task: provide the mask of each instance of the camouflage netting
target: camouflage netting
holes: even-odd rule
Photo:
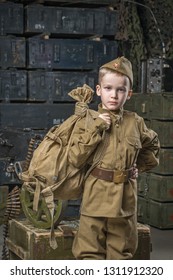
[[[134,91],[138,91],[139,80],[141,60],[152,57],[158,58],[162,56],[164,52],[166,58],[173,58],[173,18],[171,14],[173,10],[173,0],[167,0],[164,1],[160,0],[147,0],[127,1],[119,0],[114,8],[118,10],[117,11],[119,16],[118,25],[118,31],[117,35],[115,39],[119,41],[119,54],[124,55],[131,60],[133,64],[134,76]],[[131,2],[137,2],[138,4],[133,3]],[[141,6],[140,4],[145,5]],[[165,46],[165,49],[162,48]]]
[[[119,50],[120,54],[125,56],[130,60],[131,60],[133,64],[134,78],[134,90],[137,90],[139,77],[138,76],[140,64],[141,60],[145,58],[147,54],[143,33],[143,31],[138,13],[137,6],[131,3],[128,3],[123,1],[119,1],[119,4],[117,4],[117,9],[119,17],[118,22],[118,32],[116,38],[119,42]]]
[[[154,15],[157,22],[157,27],[154,22],[153,18],[149,10],[142,8],[143,7],[138,8],[139,15],[141,20],[141,24],[143,29],[147,48],[148,56],[151,57],[157,57],[162,56],[162,40],[165,46],[165,50],[166,58],[173,58],[173,19],[172,15],[173,9],[173,1],[171,0],[156,0],[158,1],[150,0],[142,0],[137,2],[147,5],[152,11]],[[159,34],[158,29],[160,29],[160,37]]]

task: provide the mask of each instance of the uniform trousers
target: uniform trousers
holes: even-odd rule
[[[75,237],[73,244],[72,251],[75,258],[79,260],[124,260],[132,258],[137,248],[138,240],[136,214],[129,217],[108,218],[102,217],[93,217],[81,215],[80,220],[79,229]]]

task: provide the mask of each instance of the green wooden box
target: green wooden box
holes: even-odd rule
[[[151,119],[164,120],[173,120],[173,94],[167,93],[159,94],[155,93],[157,94],[151,94],[151,100],[150,104],[151,110],[150,117]]]
[[[173,175],[171,176],[164,176],[152,173],[142,173],[144,174],[140,174],[138,180],[138,195],[144,197],[155,200],[161,202],[173,202]]]
[[[157,133],[159,138],[161,147],[169,148],[173,148],[173,121],[167,121],[155,120],[151,120],[150,127],[152,129]]]
[[[160,202],[142,197],[138,196],[138,209],[137,213],[138,217],[138,222],[145,223],[160,229],[172,229],[173,227],[173,202]]]
[[[125,107],[125,109],[134,111],[136,112],[145,119],[156,120],[164,120],[169,121],[167,120],[173,121],[173,94],[169,93],[156,93],[144,94],[137,93],[133,94],[130,100],[126,102]]]
[[[50,260],[70,260],[74,259],[73,255],[71,250],[74,236],[78,228],[79,220],[69,221],[62,221],[58,229],[55,230],[55,234],[58,245],[58,248],[54,250],[50,247],[49,241],[50,235],[50,230],[39,229],[34,227],[28,220],[24,218],[23,219],[14,219],[9,221],[9,236],[6,240],[6,243],[9,250],[9,255],[11,260],[41,260],[45,259]],[[133,259],[150,259],[151,246],[150,233],[150,228],[149,226],[138,223],[138,237],[139,241],[137,250]]]
[[[171,148],[161,148],[160,150],[160,154],[159,159],[160,157],[159,165],[151,170],[152,173],[154,173],[162,175],[173,175],[173,149]]]
[[[141,116],[145,119],[149,119],[150,113],[150,104],[151,100],[150,95],[137,93],[134,93],[129,101],[128,99],[125,105],[125,109],[131,111],[135,112],[140,116]]]

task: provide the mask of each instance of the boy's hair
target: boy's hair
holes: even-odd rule
[[[117,73],[119,73],[128,77],[130,81],[131,89],[133,85],[133,76],[132,65],[130,61],[126,58],[123,55],[122,57],[118,57],[118,58],[105,64],[100,67],[99,72],[102,70],[100,69],[105,69],[105,67],[108,71],[108,69]],[[102,71],[101,73],[103,73]],[[98,74],[100,75],[100,73]]]

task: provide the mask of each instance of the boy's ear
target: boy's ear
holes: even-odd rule
[[[100,85],[96,85],[96,92],[97,96],[98,96],[102,95],[100,93]]]
[[[130,99],[133,93],[133,91],[131,90],[129,90],[127,98],[128,101]]]

